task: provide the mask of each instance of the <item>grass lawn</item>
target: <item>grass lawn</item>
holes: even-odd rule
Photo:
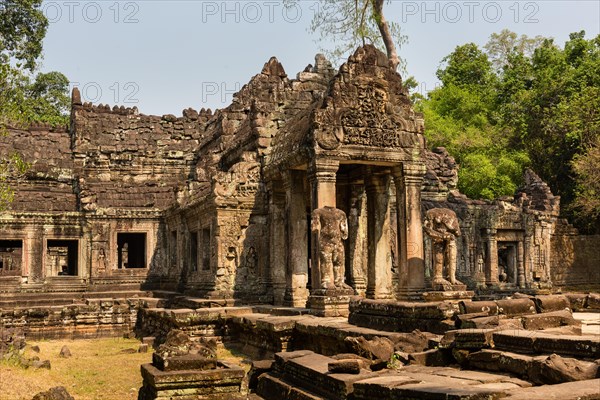
[[[0,400],[16,400],[23,399],[30,400],[35,394],[56,386],[64,386],[76,400],[118,400],[137,399],[137,392],[142,383],[139,365],[151,362],[151,352],[127,354],[120,352],[125,349],[138,349],[140,342],[134,339],[112,338],[108,339],[76,340],[60,340],[28,342],[25,357],[39,356],[40,360],[51,360],[51,370],[16,367],[5,362],[0,362]],[[71,358],[59,358],[59,353],[63,345],[67,345],[72,354]],[[39,354],[34,353],[29,348],[37,344],[41,350]]]

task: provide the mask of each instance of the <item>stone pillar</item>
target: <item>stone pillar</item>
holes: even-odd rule
[[[392,171],[394,179],[398,209],[398,245],[399,273],[398,298],[408,298],[425,288],[424,249],[421,209],[421,188],[426,168],[424,164],[411,164],[405,163],[400,166],[394,167]]]
[[[319,160],[312,163],[308,170],[308,178],[311,189],[311,211],[325,206],[336,207],[336,174],[339,167],[339,162],[335,160]],[[321,280],[319,267],[318,244],[318,238],[316,234],[312,234],[311,239],[311,260],[312,264],[311,271],[311,280],[313,289],[320,289],[320,284]]]
[[[366,294],[368,298],[377,299],[382,299],[391,298],[391,267],[390,231],[389,216],[390,212],[389,201],[389,191],[390,177],[387,171],[384,173],[376,173],[372,169],[367,169],[366,185],[367,199],[368,236],[368,277]]]
[[[486,262],[486,284],[489,286],[498,284],[498,255],[497,240],[496,235],[497,231],[494,229],[487,229],[487,242],[488,252]]]
[[[525,288],[525,279],[524,256],[524,246],[523,241],[519,241],[517,247],[517,284],[519,288]]]
[[[308,279],[308,230],[306,212],[306,204],[304,192],[303,171],[298,171],[290,170],[285,172],[283,182],[285,190],[286,238],[287,254],[286,285],[284,305],[295,307],[305,307],[308,296],[308,291],[307,287]]]
[[[276,305],[283,305],[286,282],[286,256],[287,244],[285,236],[285,195],[282,182],[276,181],[271,183],[271,196],[269,208],[270,230],[269,268],[270,268],[269,274],[272,287],[274,303]]]
[[[347,266],[347,273],[349,276],[349,283],[358,295],[365,295],[366,291],[366,268],[367,263],[366,254],[366,242],[367,234],[366,229],[367,225],[366,210],[366,198],[365,187],[363,181],[357,179],[350,182],[350,202],[349,211],[347,215],[348,219],[349,235],[348,239],[346,243],[347,249],[347,254],[346,258]]]
[[[46,247],[44,231],[43,227],[36,227],[29,233],[32,235],[28,238],[29,246],[27,250],[30,254],[29,258],[30,262],[29,275],[29,283],[42,283],[46,275],[48,275],[48,271],[44,271],[44,267],[49,268],[46,264],[47,264],[45,257],[46,252],[45,247]]]

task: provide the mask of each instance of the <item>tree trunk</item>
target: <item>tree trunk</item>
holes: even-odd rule
[[[389,26],[383,14],[383,10],[384,0],[371,0],[374,8],[376,22],[377,24],[387,51],[387,55],[390,63],[390,68],[396,72],[398,66],[400,62]]]

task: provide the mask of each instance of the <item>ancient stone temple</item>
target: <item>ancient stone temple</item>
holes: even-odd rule
[[[200,297],[304,307],[313,295],[329,296],[331,287],[344,291],[334,295],[358,295],[372,299],[413,298],[433,287],[435,259],[468,289],[520,290],[550,287],[554,283],[576,282],[591,271],[590,262],[567,256],[583,246],[566,224],[558,220],[559,200],[531,170],[526,172],[524,183],[515,196],[490,202],[470,200],[456,190],[458,166],[443,148],[427,149],[422,115],[414,112],[400,75],[390,69],[386,56],[372,46],[360,47],[337,72],[321,55],[293,80],[274,57],[235,95],[231,105],[218,111],[186,109],[181,117],[143,115],[133,108],[82,103],[78,90],[73,90],[70,126],[66,130],[33,125],[26,129],[11,129],[0,145],[2,155],[15,151],[32,164],[25,180],[13,183],[17,193],[10,210],[0,215],[0,287],[3,292],[84,291],[138,287],[173,290]],[[450,209],[457,219],[456,233],[442,244],[424,232],[423,223],[428,209]],[[328,232],[313,228],[314,211],[329,207],[344,213],[345,234]],[[323,276],[324,268],[332,268],[332,279]],[[560,275],[553,274],[553,265],[560,265]],[[600,283],[597,270],[589,279]],[[557,253],[566,261],[554,261]]]

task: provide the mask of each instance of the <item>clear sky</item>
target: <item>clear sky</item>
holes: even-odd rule
[[[79,86],[85,101],[138,107],[145,114],[180,114],[184,108],[224,108],[231,102],[231,95],[258,73],[272,55],[281,61],[289,76],[294,77],[313,60],[320,47],[307,30],[315,9],[321,5],[318,0],[301,0],[286,11],[280,0],[238,1],[171,1],[165,0],[121,1],[43,0],[43,10],[50,22],[44,45],[43,71],[57,70],[65,74],[73,84]],[[437,83],[435,72],[443,58],[457,46],[469,42],[485,45],[491,33],[507,28],[519,34],[550,36],[562,46],[571,32],[586,30],[588,39],[600,33],[600,1],[474,1],[408,1],[392,0],[386,7],[387,18],[399,23],[410,41],[398,51],[407,63],[407,72],[419,81],[423,92],[432,89]]]

